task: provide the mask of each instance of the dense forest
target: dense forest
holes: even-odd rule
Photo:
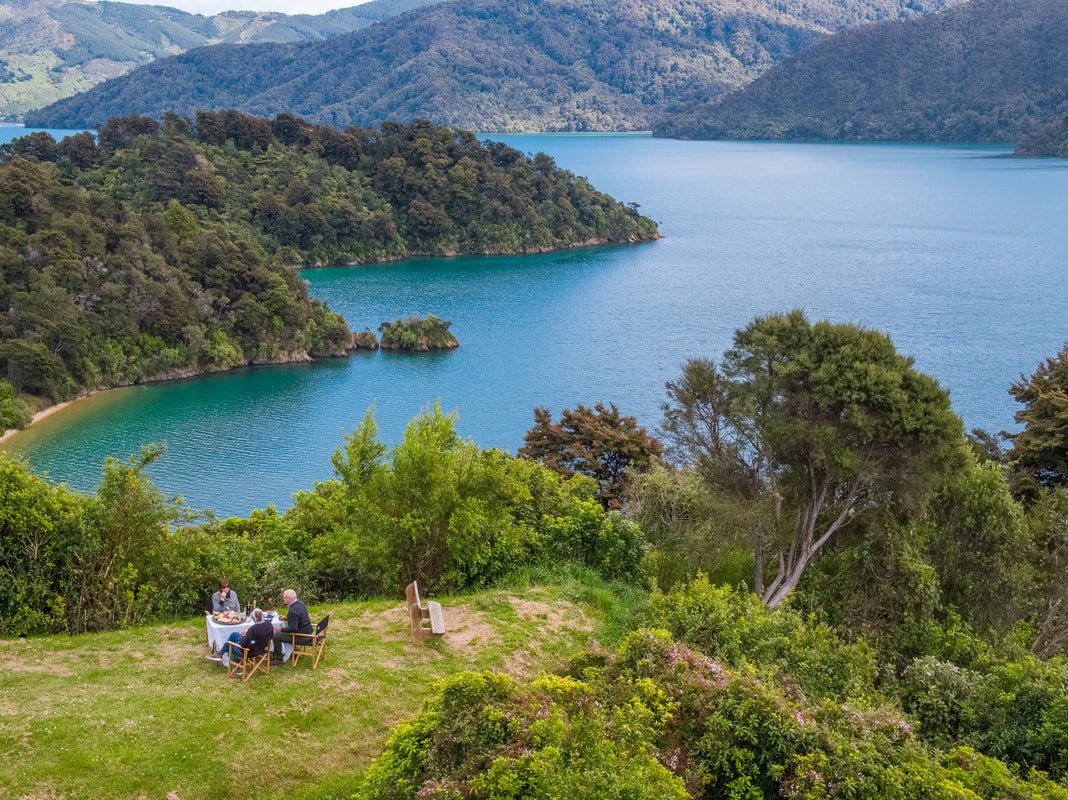
[[[155,62],[128,75],[27,116],[28,123],[43,127],[77,127],[132,113],[157,116],[168,110],[190,115],[198,108],[237,108],[257,115],[290,112],[338,127],[425,118],[437,123],[484,131],[523,130],[648,130],[655,115],[736,88],[820,38],[853,25],[881,19],[906,17],[943,7],[953,0],[788,0],[771,4],[757,0],[544,0],[475,0],[427,7],[358,32],[320,42],[286,45],[218,46]]]
[[[1058,0],[1023,0],[1011,4],[993,0],[976,0],[917,20],[886,22],[845,32],[816,45],[775,68],[739,92],[663,121],[657,130],[660,134],[688,138],[743,138],[1011,142],[1068,113],[1068,6]]]
[[[0,63],[7,66],[0,68],[0,119],[19,119],[23,113],[89,88],[153,60],[198,47],[222,43],[285,42],[317,40],[364,28],[382,19],[437,0],[374,0],[356,7],[339,9],[320,15],[243,11],[229,11],[207,17],[160,5],[145,5],[117,2],[86,2],[82,0],[0,0]]]
[[[1024,134],[1017,142],[1016,151],[1017,155],[1032,156],[1068,157],[1068,108],[1060,117],[1036,130]]]
[[[512,148],[423,122],[344,131],[314,126],[286,114],[269,121],[232,112],[199,112],[194,122],[170,114],[161,122],[141,117],[113,119],[100,129],[98,142],[88,132],[57,142],[40,131],[0,149],[0,376],[18,390],[58,401],[87,389],[267,361],[301,359],[343,353],[352,345],[345,320],[309,297],[293,266],[367,262],[416,254],[521,253],[597,242],[646,240],[659,236],[654,223],[560,168],[544,153],[530,159]],[[24,419],[26,409],[10,411],[1,428]],[[0,380],[0,409],[19,405],[5,400]]]
[[[421,715],[396,727],[379,760],[352,781],[361,799],[587,797],[911,800],[1066,800],[1068,793],[1068,429],[1062,410],[1068,383],[1068,346],[1011,387],[1022,431],[1004,442],[978,431],[966,436],[944,390],[879,332],[809,319],[797,312],[756,319],[738,332],[722,359],[694,359],[666,387],[661,443],[612,406],[583,407],[555,422],[539,410],[526,443],[532,460],[481,448],[457,436],[454,418],[433,407],[416,419],[393,449],[380,442],[371,413],[333,455],[334,477],[296,495],[290,511],[260,510],[246,518],[191,520],[150,482],[144,470],[162,451],[151,447],[127,462],[108,461],[97,493],[82,495],[33,475],[23,463],[0,457],[0,634],[83,633],[195,613],[218,576],[227,575],[243,597],[276,597],[284,584],[312,601],[392,596],[412,578],[431,592],[485,588],[531,568],[599,574],[603,592],[642,594],[619,645],[576,654],[556,673],[525,681],[497,673],[460,673],[440,683]],[[605,467],[623,460],[630,468],[608,496]]]

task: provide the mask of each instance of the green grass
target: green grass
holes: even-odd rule
[[[623,629],[629,612],[641,603],[641,592],[613,589],[579,574],[542,586],[534,573],[517,576],[506,588],[441,599],[449,634],[422,646],[410,643],[406,609],[393,600],[346,603],[311,610],[314,620],[326,609],[332,611],[329,650],[315,672],[308,663],[274,668],[269,676],[256,674],[244,685],[208,659],[202,620],[91,635],[0,641],[0,798],[164,798],[173,792],[181,800],[281,796],[320,800],[350,796],[357,773],[378,753],[392,725],[418,712],[436,680],[462,670],[501,669],[517,674],[534,674],[560,665],[569,655],[596,640],[613,641]],[[272,775],[265,787],[248,784],[253,775]]]

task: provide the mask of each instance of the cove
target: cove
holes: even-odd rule
[[[660,223],[664,240],[639,246],[602,247],[525,257],[425,259],[378,266],[303,271],[313,295],[325,300],[357,329],[413,312],[449,318],[461,346],[454,352],[422,355],[363,353],[338,361],[247,369],[175,383],[134,387],[98,395],[48,418],[5,445],[54,478],[88,490],[96,484],[106,454],[124,458],[146,442],[166,440],[169,451],[151,470],[163,489],[220,515],[241,514],[270,503],[287,508],[292,492],[330,476],[330,454],[373,404],[383,439],[395,442],[412,416],[434,401],[458,412],[460,433],[487,447],[518,448],[537,404],[553,408],[610,400],[648,426],[658,424],[664,385],[690,356],[719,357],[734,331],[755,316],[801,306],[812,318],[856,322],[890,333],[900,350],[947,386],[966,425],[999,431],[1013,426],[1009,384],[1060,348],[1068,336],[1068,232],[1061,216],[1068,202],[1068,165],[1058,160],[1013,160],[1008,147],[681,142],[634,135],[500,135],[523,152],[544,151],[616,198],[634,202]]]

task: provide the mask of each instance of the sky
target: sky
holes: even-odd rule
[[[366,0],[123,0],[123,2],[174,7],[191,13],[213,14],[229,10],[275,11],[290,14],[318,14],[334,9],[358,5]]]

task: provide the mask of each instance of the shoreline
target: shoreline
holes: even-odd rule
[[[352,261],[324,264],[294,264],[289,267],[295,270],[314,270],[365,266],[369,267],[389,265],[408,260],[421,259],[444,260],[454,258],[483,257],[489,258],[500,257],[517,257],[543,255],[597,247],[628,246],[647,244],[661,240],[665,237],[657,230],[656,235],[648,238],[636,238],[626,241],[591,240],[553,248],[542,248],[513,252],[500,251],[425,253],[410,253],[363,261]]]
[[[26,427],[8,429],[0,433],[0,446],[33,427],[41,421],[91,396],[121,388],[152,383],[161,383],[194,378],[255,366],[267,366],[283,364],[320,361],[335,358],[350,357],[354,352],[367,349],[354,346],[344,353],[315,358],[305,353],[285,353],[280,359],[258,362],[247,362],[222,369],[193,370],[188,367],[134,382],[88,390],[69,400],[48,406],[35,413]],[[504,257],[536,255],[602,246],[644,244],[662,240],[663,236],[658,229],[654,237],[626,242],[614,242],[594,240],[553,248],[546,248],[515,253],[464,253],[410,254],[372,261],[337,264],[303,265],[291,265],[292,270],[325,269],[348,267],[385,265],[415,258],[444,259],[469,256]]]
[[[356,348],[352,348],[342,353],[315,358],[302,351],[294,352],[284,352],[279,358],[262,361],[249,361],[222,369],[208,369],[196,370],[189,368],[181,368],[147,378],[142,380],[85,390],[73,399],[48,406],[35,413],[28,424],[23,428],[6,429],[0,436],[0,447],[20,434],[30,430],[39,422],[81,401],[93,396],[124,388],[193,379],[211,375],[224,373],[250,367],[319,362],[339,358],[351,357]]]
[[[4,443],[21,433],[26,431],[42,420],[60,411],[94,395],[111,390],[107,389],[93,389],[70,400],[48,406],[33,414],[29,423],[23,428],[14,428],[5,430],[0,436],[0,444]]]

